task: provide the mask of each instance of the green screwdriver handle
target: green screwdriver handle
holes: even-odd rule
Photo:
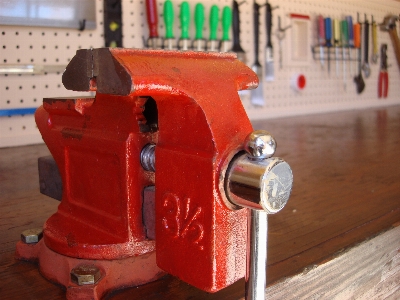
[[[200,3],[197,3],[195,7],[195,19],[196,33],[195,38],[196,40],[201,39],[203,39],[203,35],[204,17],[204,5]]]
[[[190,14],[190,9],[189,4],[187,1],[183,1],[181,5],[180,17],[181,23],[181,39],[189,39],[189,34]]]
[[[169,0],[167,0],[164,4],[164,19],[166,31],[165,38],[168,39],[174,38],[173,29],[174,16],[173,5],[171,1]]]
[[[217,40],[217,34],[219,18],[219,9],[217,5],[212,5],[210,12],[210,16],[209,20],[210,24],[210,40]]]
[[[223,29],[222,37],[222,41],[228,41],[230,40],[229,35],[230,29],[232,22],[232,11],[230,7],[229,6],[225,6],[223,9],[222,18],[222,31]]]
[[[347,20],[343,20],[342,22],[341,20],[341,33],[342,47],[346,47],[350,46],[348,44],[349,40],[348,35],[348,25]]]

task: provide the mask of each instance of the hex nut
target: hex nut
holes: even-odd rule
[[[95,284],[101,277],[101,272],[99,268],[93,265],[81,265],[72,269],[70,275],[71,277],[71,281],[78,285],[82,286],[83,285],[88,285]]]
[[[41,228],[32,228],[34,229],[29,229],[22,232],[21,235],[21,241],[27,244],[34,244],[39,242],[43,236],[43,229]]]

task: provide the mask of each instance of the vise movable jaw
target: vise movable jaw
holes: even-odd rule
[[[62,75],[65,88],[76,91],[97,91],[96,97],[61,98],[44,99],[44,104],[36,111],[36,122],[45,142],[58,165],[63,183],[62,199],[57,212],[48,219],[44,227],[44,246],[61,256],[99,262],[119,261],[155,253],[156,263],[152,269],[154,274],[138,282],[155,280],[163,270],[205,291],[215,292],[235,282],[246,275],[247,210],[242,207],[273,213],[283,208],[291,193],[292,171],[281,159],[269,158],[275,151],[275,140],[268,134],[261,131],[249,136],[253,129],[236,91],[256,87],[258,80],[256,75],[232,54],[103,48],[78,51]],[[143,218],[144,196],[151,186],[155,186],[155,240],[147,234]],[[124,285],[139,284],[134,281],[102,287],[103,292]],[[106,267],[101,266],[104,276],[108,276]],[[67,287],[72,283],[57,280]]]

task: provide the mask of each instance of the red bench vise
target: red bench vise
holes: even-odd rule
[[[194,286],[209,292],[216,292],[245,276],[246,264],[246,239],[247,213],[245,209],[233,209],[226,195],[225,176],[229,163],[243,148],[243,141],[253,129],[244,109],[237,91],[257,87],[258,77],[232,54],[103,48],[78,51],[63,73],[63,83],[67,89],[77,91],[97,91],[94,97],[46,98],[35,115],[38,128],[58,166],[63,184],[62,199],[57,212],[44,223],[43,240],[33,245],[18,242],[17,258],[39,260],[41,272],[45,277],[67,287],[67,298],[77,297],[95,299],[114,289],[142,284],[156,279],[167,272]],[[79,273],[92,272],[91,268],[98,270],[97,278],[88,284],[79,281]]]

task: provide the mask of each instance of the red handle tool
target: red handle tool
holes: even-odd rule
[[[157,5],[156,0],[146,0],[146,6],[147,18],[149,30],[149,37],[152,38],[157,38],[158,36],[158,24]]]
[[[378,81],[378,97],[381,98],[387,98],[388,94],[388,85],[389,81],[387,69],[387,44],[382,44],[381,47],[381,68]]]

